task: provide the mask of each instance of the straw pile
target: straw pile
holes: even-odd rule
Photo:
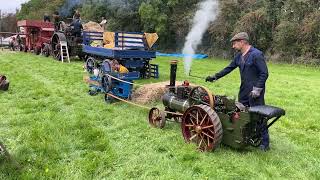
[[[83,27],[84,31],[88,31],[99,32],[103,32],[104,30],[98,23],[91,21],[87,22],[89,23],[83,24]]]
[[[170,84],[169,80],[165,82],[163,82],[148,84],[144,85],[140,87],[133,91],[132,97],[132,101],[140,104],[144,104],[161,100],[162,97],[167,90],[165,86]],[[178,81],[177,80],[176,85],[179,85],[183,83]]]
[[[134,91],[132,95],[132,101],[140,104],[144,104],[157,101],[160,100],[163,95],[166,91],[166,85],[170,85],[169,84],[168,80],[167,82],[163,82],[148,84],[144,85],[140,87],[135,90]]]

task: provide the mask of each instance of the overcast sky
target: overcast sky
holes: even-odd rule
[[[11,12],[9,13],[14,13],[16,8],[20,9],[21,8],[21,4],[30,0],[0,0],[0,8],[2,12],[2,13],[6,13]]]

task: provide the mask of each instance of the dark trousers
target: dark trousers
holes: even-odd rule
[[[75,37],[81,37],[81,31],[74,31],[73,34]]]
[[[261,144],[265,147],[269,147],[269,135],[268,131],[267,122],[261,119],[259,125],[258,123],[258,127],[260,130],[262,140]],[[243,105],[251,107],[253,106],[264,105],[264,97],[262,96],[260,97],[255,99],[249,96],[249,99],[243,102],[241,102]],[[264,93],[263,94],[264,96]]]
[[[267,122],[265,121],[261,121],[259,125],[258,126],[259,130],[260,128],[261,138],[261,145],[263,145],[265,147],[269,147],[269,136]]]

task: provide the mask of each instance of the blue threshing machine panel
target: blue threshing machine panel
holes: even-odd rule
[[[101,47],[93,47],[89,45],[83,45],[83,52],[94,55],[112,59],[120,59],[118,60],[127,59],[138,59],[136,58],[142,59],[146,59],[151,60],[151,59],[156,57],[156,52],[154,51],[135,50],[125,50],[109,49]]]
[[[95,47],[91,46],[91,42],[96,41],[103,41],[103,32],[88,32],[84,31],[83,34],[83,52],[93,55],[100,56],[106,58],[122,60],[126,60],[130,59],[135,60],[150,60],[156,57],[156,52],[151,50],[148,46],[142,33],[136,32],[115,32],[114,41],[114,48]],[[132,37],[129,35],[139,35],[136,37]]]
[[[139,71],[142,78],[148,78],[150,77],[159,78],[158,65],[149,63],[154,58],[156,58],[156,51],[154,51],[150,48],[146,38],[146,34],[142,32],[93,32],[83,31],[83,52],[89,56],[87,57],[93,57],[94,61],[98,61],[99,64],[102,60],[109,59],[114,59],[118,60],[121,64],[128,68],[130,72],[135,71]]]

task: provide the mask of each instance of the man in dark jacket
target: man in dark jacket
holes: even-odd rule
[[[57,11],[55,11],[52,16],[53,17],[53,21],[55,29],[55,31],[58,31],[59,29],[59,24],[61,19],[60,18],[59,12]]]
[[[250,106],[264,105],[265,103],[264,99],[265,89],[265,84],[268,77],[268,70],[265,59],[263,53],[259,50],[250,45],[249,41],[249,37],[247,33],[242,32],[235,35],[231,40],[233,49],[240,51],[229,65],[219,72],[214,75],[206,77],[206,81],[212,82],[217,80],[228,74],[236,68],[239,67],[241,79],[241,83],[238,98],[239,102],[246,106]],[[269,150],[269,139],[268,130],[265,123],[262,128],[262,139],[261,150]]]
[[[75,37],[81,37],[81,33],[83,29],[83,27],[81,23],[80,19],[76,19],[69,25],[73,26],[73,33]]]

